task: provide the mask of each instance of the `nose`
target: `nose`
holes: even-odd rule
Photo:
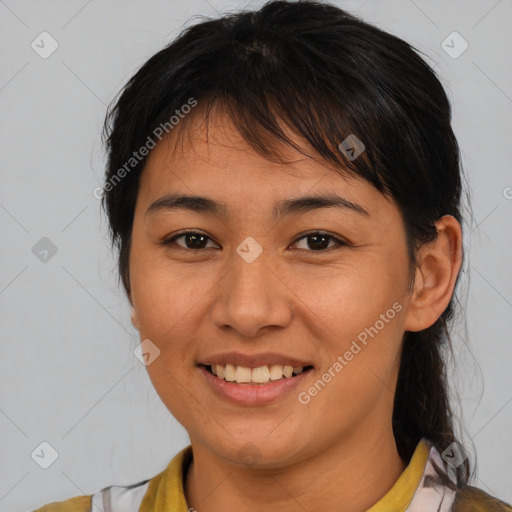
[[[291,323],[293,310],[292,306],[293,294],[284,282],[286,277],[280,273],[277,265],[273,265],[264,252],[257,259],[249,263],[235,253],[232,259],[232,265],[231,269],[219,285],[219,290],[211,310],[212,318],[215,325],[224,330],[232,328],[245,337],[256,337],[267,327],[285,327]]]

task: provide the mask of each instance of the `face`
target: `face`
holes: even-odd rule
[[[256,451],[261,466],[274,467],[306,459],[355,434],[368,435],[382,424],[390,424],[401,343],[408,310],[409,267],[403,222],[398,207],[365,180],[344,177],[325,165],[287,149],[287,164],[273,163],[254,152],[225,117],[211,118],[207,139],[201,121],[193,121],[181,145],[162,140],[151,153],[142,174],[134,218],[129,272],[135,324],[157,357],[146,367],[153,384],[166,407],[188,431],[192,443],[199,443],[218,456],[236,462],[247,451]],[[267,384],[227,382],[209,372],[212,364],[241,366],[235,374],[238,379],[268,380]],[[200,196],[208,201],[174,203],[169,196]],[[277,378],[281,365],[295,367],[297,376]],[[313,200],[321,196],[339,196],[337,206]],[[230,366],[224,376],[232,379]]]

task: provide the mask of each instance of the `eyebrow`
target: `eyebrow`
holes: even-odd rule
[[[272,213],[275,219],[291,214],[306,213],[315,210],[326,208],[340,208],[346,210],[352,211],[365,216],[370,217],[368,211],[361,206],[335,194],[320,194],[322,195],[305,196],[292,199],[288,199],[277,202],[274,207]],[[148,208],[145,215],[163,211],[170,211],[178,209],[184,209],[198,213],[214,215],[222,217],[228,217],[228,209],[226,204],[207,197],[169,194],[153,202]]]

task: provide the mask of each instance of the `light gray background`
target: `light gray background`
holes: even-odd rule
[[[42,1],[0,0],[2,61],[0,66],[1,144],[0,224],[2,245],[0,267],[1,363],[0,376],[0,511],[23,512],[49,502],[96,491],[108,485],[133,483],[158,474],[177,451],[189,443],[187,434],[170,415],[154,391],[143,366],[132,354],[139,337],[130,324],[127,302],[116,283],[113,260],[106,237],[106,222],[92,191],[102,183],[104,157],[99,136],[107,103],[138,67],[176,35],[192,14],[217,15],[216,11],[244,7],[249,0],[104,1]],[[370,1],[346,0],[335,3],[408,41],[427,54],[446,87],[454,107],[454,124],[473,195],[474,218],[465,236],[466,270],[469,351],[463,347],[464,330],[459,326],[455,338],[460,360],[456,377],[465,419],[465,442],[475,441],[479,470],[475,485],[512,503],[512,381],[510,367],[512,352],[512,312],[511,229],[512,199],[510,160],[512,98],[511,43],[512,4],[511,0],[435,1],[418,0]],[[30,455],[43,440],[58,450],[58,459],[46,470],[39,468]],[[60,46],[48,59],[42,59],[31,47],[31,43],[42,31],[48,31]],[[440,44],[453,31],[458,31],[470,46],[457,60],[450,57]],[[49,237],[59,251],[44,264],[31,251],[40,238]]]

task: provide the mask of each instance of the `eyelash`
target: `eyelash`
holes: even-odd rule
[[[290,245],[295,244],[301,240],[316,235],[323,236],[335,242],[337,246],[324,249],[316,250],[298,249],[301,251],[312,253],[323,253],[328,252],[334,249],[349,245],[348,243],[330,234],[320,231],[313,231],[302,234]],[[162,245],[167,246],[173,244],[177,240],[188,235],[201,235],[210,240],[212,239],[200,232],[192,231],[186,231],[172,237],[161,242]],[[209,248],[197,249],[191,249],[179,245],[179,248],[186,251],[199,252]]]

